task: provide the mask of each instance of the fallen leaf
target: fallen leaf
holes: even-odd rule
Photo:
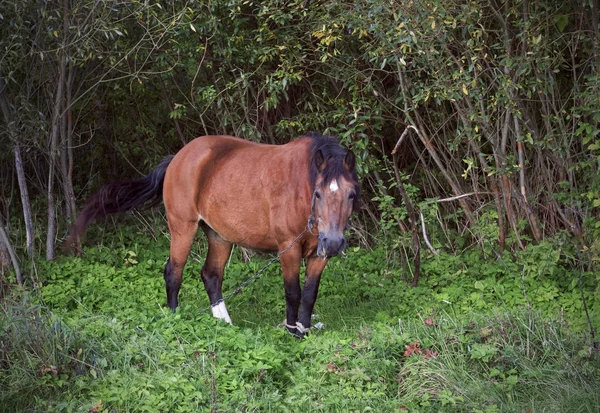
[[[88,411],[88,413],[98,413],[102,411],[103,409],[103,405],[101,400],[99,400],[97,404],[91,407]]]

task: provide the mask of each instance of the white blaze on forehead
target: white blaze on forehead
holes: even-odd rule
[[[335,179],[331,181],[329,188],[331,192],[336,192],[339,188],[337,181]]]

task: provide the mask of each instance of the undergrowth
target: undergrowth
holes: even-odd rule
[[[590,341],[580,293],[566,254],[556,252],[548,242],[529,247],[527,251],[493,260],[478,251],[424,257],[422,285],[409,289],[396,256],[383,248],[370,251],[350,247],[346,256],[331,260],[325,273],[314,313],[326,329],[313,331],[306,340],[298,340],[276,327],[286,312],[280,269],[275,265],[227,303],[234,327],[211,318],[199,273],[204,245],[198,244],[187,266],[177,314],[172,314],[165,305],[162,273],[168,249],[166,237],[147,239],[132,231],[108,236],[100,246],[88,248],[82,258],[63,257],[51,263],[36,262],[36,285],[26,290],[15,289],[2,301],[0,320],[0,405],[3,411],[175,412],[198,411],[348,411],[475,412],[600,411],[600,360]],[[255,256],[246,264],[236,250],[227,268],[224,291],[231,291],[264,264],[265,257]],[[592,322],[599,326],[599,303],[596,276],[584,273],[581,278]]]

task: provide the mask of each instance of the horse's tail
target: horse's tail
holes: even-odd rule
[[[140,179],[107,184],[98,192],[88,198],[85,206],[70,229],[65,246],[68,251],[75,252],[80,248],[81,238],[92,221],[112,213],[132,210],[146,204],[150,206],[158,204],[162,199],[163,184],[167,168],[173,158],[173,154],[163,159],[159,165],[148,175]]]

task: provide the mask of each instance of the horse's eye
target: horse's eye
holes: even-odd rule
[[[321,194],[319,192],[315,192],[315,198],[317,199],[321,199]]]
[[[356,196],[357,195],[353,192],[354,193],[350,193],[349,198],[349,200],[354,200]]]

